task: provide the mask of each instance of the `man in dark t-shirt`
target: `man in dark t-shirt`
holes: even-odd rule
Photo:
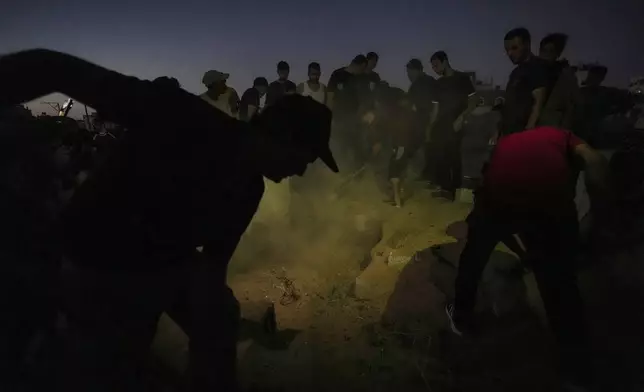
[[[352,61],[350,65],[337,69],[332,72],[327,86],[328,100],[334,115],[334,120],[356,117],[360,106],[360,76],[364,73],[367,63],[366,57],[362,55],[358,55]]]
[[[435,183],[436,179],[434,178],[436,169],[434,162],[435,154],[430,147],[430,143],[425,143],[425,133],[429,126],[436,96],[436,80],[424,72],[424,68],[422,62],[418,59],[413,59],[408,62],[406,67],[408,78],[411,83],[408,93],[408,97],[412,105],[411,109],[413,113],[414,121],[414,143],[411,147],[415,149],[419,148],[425,145],[425,163],[423,173],[423,179]],[[415,151],[410,153],[413,155]]]
[[[441,51],[434,53],[431,59],[432,68],[440,77],[436,82],[436,101],[438,105],[438,111],[431,130],[431,143],[435,146],[436,162],[436,184],[439,188],[432,196],[455,201],[456,191],[460,186],[462,180],[461,165],[462,167],[461,155],[462,129],[467,117],[478,106],[478,99],[471,79],[468,74],[454,70],[451,66],[446,52]]]
[[[379,60],[378,54],[374,52],[370,52],[366,54],[367,65],[364,73],[359,76],[360,92],[360,104],[361,106],[360,111],[363,113],[373,108],[375,94],[377,86],[381,83],[381,77],[375,70]]]
[[[286,61],[280,61],[277,65],[278,80],[274,81],[268,86],[268,90],[266,96],[266,106],[269,106],[275,103],[278,99],[287,94],[295,94],[297,89],[295,83],[289,80],[290,66]]]
[[[353,60],[350,65],[334,70],[330,77],[327,88],[327,102],[333,113],[333,133],[335,141],[340,152],[339,156],[344,162],[343,167],[346,165],[350,171],[360,168],[366,159],[364,137],[361,131],[360,120],[360,77],[365,71],[367,64],[366,56],[358,55]]]
[[[243,121],[249,121],[254,115],[259,113],[260,109],[260,103],[261,99],[266,93],[269,85],[266,78],[258,77],[253,81],[253,86],[245,91],[241,98],[239,106],[239,118]]]
[[[510,134],[533,128],[537,125],[542,109],[547,97],[548,75],[547,67],[544,61],[533,55],[531,51],[531,35],[525,28],[517,28],[507,33],[505,37],[505,48],[509,58],[516,66],[510,75],[505,93],[505,102],[502,112],[502,119],[500,125],[500,135]]]

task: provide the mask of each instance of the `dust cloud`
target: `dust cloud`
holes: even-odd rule
[[[372,205],[377,194],[367,172],[362,178],[354,178],[347,180],[347,176],[341,177],[329,172],[321,163],[315,162],[303,177],[292,178],[277,184],[265,179],[265,193],[251,224],[243,236],[229,265],[229,276],[257,269],[284,268],[288,266],[309,267],[313,268],[320,263],[328,263],[340,259],[347,263],[345,270],[352,270],[364,263],[372,247],[379,241],[380,217]],[[362,190],[357,194],[348,195],[344,190],[347,181],[351,181],[351,188]]]

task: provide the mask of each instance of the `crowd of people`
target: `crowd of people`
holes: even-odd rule
[[[594,146],[599,141],[601,120],[610,114],[627,111],[629,103],[620,103],[607,95],[601,86],[608,69],[600,65],[590,66],[583,81],[576,68],[561,58],[567,43],[567,35],[560,33],[549,34],[540,41],[538,55],[532,52],[532,39],[528,29],[518,28],[507,33],[503,41],[508,55],[515,67],[509,76],[506,88],[483,93],[477,92],[477,81],[472,79],[472,74],[454,70],[445,51],[437,51],[432,55],[430,64],[436,78],[426,73],[422,61],[412,58],[406,66],[410,86],[407,92],[388,85],[376,71],[380,56],[374,52],[357,56],[347,65],[331,72],[327,86],[320,81],[321,70],[320,63],[314,62],[308,65],[308,80],[297,85],[289,79],[290,66],[283,60],[277,64],[278,79],[269,84],[265,77],[258,77],[239,99],[235,90],[225,84],[229,74],[210,70],[203,79],[208,91],[202,97],[231,115],[247,121],[281,96],[292,93],[309,96],[333,110],[333,148],[345,172],[352,173],[370,162],[379,162],[375,166],[387,202],[401,207],[400,184],[408,161],[416,154],[422,152],[425,158],[422,178],[435,197],[455,201],[458,189],[463,186],[463,142],[466,133],[485,134],[493,145],[498,137],[545,125],[555,126],[570,130]]]
[[[37,131],[30,122],[12,122],[14,154],[3,154],[2,208],[7,210],[3,252],[1,296],[6,314],[0,330],[0,381],[13,391],[34,377],[25,357],[37,332],[54,330],[60,313],[66,322],[57,350],[48,350],[49,383],[62,390],[105,391],[134,391],[161,313],[166,312],[190,337],[189,389],[237,391],[235,365],[240,307],[226,284],[226,268],[264,193],[264,178],[277,183],[291,176],[293,192],[303,191],[298,179],[317,158],[334,172],[352,173],[372,163],[388,203],[401,207],[408,162],[418,153],[424,154],[423,180],[435,197],[453,201],[461,185],[463,132],[481,114],[494,114],[495,123],[487,138],[496,144],[479,182],[469,224],[468,241],[460,261],[454,302],[445,306],[451,329],[457,336],[471,332],[477,285],[490,254],[498,241],[521,240],[512,246],[525,255],[535,273],[553,330],[561,348],[565,381],[580,388],[588,379],[587,353],[580,296],[575,283],[574,261],[579,233],[574,201],[578,172],[583,169],[596,216],[607,216],[611,198],[606,160],[592,147],[596,126],[588,121],[574,69],[561,59],[567,36],[555,33],[542,39],[538,56],[532,53],[530,32],[520,27],[507,33],[504,40],[507,55],[515,65],[504,94],[482,101],[470,76],[453,68],[445,51],[431,55],[431,67],[438,79],[427,74],[421,61],[413,58],[405,65],[411,85],[408,92],[388,85],[377,73],[378,54],[357,55],[348,65],[333,71],[327,85],[320,83],[321,64],[309,63],[307,82],[296,84],[289,80],[289,64],[283,61],[277,65],[278,80],[271,83],[259,76],[241,96],[226,84],[229,74],[213,70],[202,76],[207,92],[197,96],[182,90],[176,78],[162,77],[150,82],[128,77],[68,55],[45,50],[30,50],[0,57],[0,106],[6,109],[57,90],[98,110],[97,139],[91,143],[42,140],[18,137],[18,130],[30,135]],[[585,82],[588,87],[600,86],[607,69],[594,67]],[[115,136],[104,125],[111,121],[126,130]],[[45,154],[53,144],[57,154]]]

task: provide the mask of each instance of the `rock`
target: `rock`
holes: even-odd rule
[[[261,300],[259,301],[240,301],[241,317],[246,320],[261,324],[265,317],[268,309],[270,309],[273,305],[271,301],[267,300]]]
[[[390,325],[395,325],[399,328],[411,327],[420,321],[427,326],[434,327],[443,322],[444,316],[445,295],[432,283],[437,263],[432,263],[431,256],[423,258],[413,258],[403,269],[396,284],[393,292],[388,299],[382,318],[383,323]]]
[[[415,251],[413,254],[409,254],[409,251],[405,252],[401,250],[390,250],[386,257],[386,264],[390,267],[395,267],[402,268],[411,261],[415,258],[416,254]]]
[[[467,240],[468,225],[466,221],[458,221],[449,225],[446,230],[446,234],[458,240]]]
[[[497,269],[493,264],[489,264],[485,270],[480,287],[479,308],[485,310],[491,310],[497,317],[501,317],[528,304],[528,294],[527,285],[524,281],[521,271],[517,272],[510,272]]]
[[[395,287],[398,276],[398,272],[390,268],[384,263],[372,263],[356,278],[355,285],[355,296],[360,299],[375,300],[385,300],[391,293]]]
[[[354,223],[355,224],[356,234],[355,244],[366,248],[371,249],[379,243],[383,236],[383,222],[380,220],[361,213],[360,215],[356,215]]]
[[[473,204],[474,200],[473,189],[468,189],[462,188],[457,191],[457,195],[456,200],[461,203],[472,204]]]

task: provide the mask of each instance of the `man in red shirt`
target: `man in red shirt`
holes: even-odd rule
[[[485,171],[481,189],[477,192],[474,209],[468,218],[468,240],[460,258],[456,283],[454,304],[447,305],[446,310],[452,331],[460,336],[471,324],[479,282],[490,255],[499,241],[517,232],[526,247],[551,327],[560,346],[563,369],[567,378],[575,382],[584,374],[587,366],[586,342],[581,299],[577,286],[574,261],[578,237],[578,224],[574,198],[575,173],[577,169],[585,170],[587,185],[595,207],[602,198],[606,182],[607,164],[604,157],[570,132],[552,127],[541,127],[508,135],[500,139]]]

